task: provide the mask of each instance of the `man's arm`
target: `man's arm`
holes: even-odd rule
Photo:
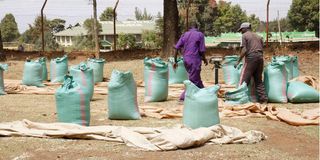
[[[199,49],[199,54],[200,54],[203,61],[205,65],[208,65],[208,62],[205,55],[206,48],[205,47],[205,39],[203,33],[200,40]]]
[[[240,46],[241,47],[240,50],[240,56],[238,61],[236,65],[237,65],[242,61],[243,57],[245,57],[247,50],[246,45],[247,47],[247,44],[244,36],[242,34],[242,38]]]

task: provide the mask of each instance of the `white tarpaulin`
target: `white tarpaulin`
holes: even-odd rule
[[[267,138],[265,134],[259,131],[250,130],[252,131],[243,132],[235,127],[230,127],[222,125],[217,125],[207,128],[199,128],[194,130],[180,126],[169,128],[158,128],[136,127],[110,126],[95,126],[87,127],[74,124],[64,123],[38,123],[27,120],[19,121],[0,123],[0,136],[10,137],[9,136],[15,137],[19,136],[24,137],[53,138],[84,139],[100,140],[124,143],[128,146],[135,147],[139,149],[151,151],[167,151],[201,146],[205,144],[250,144],[257,143]]]

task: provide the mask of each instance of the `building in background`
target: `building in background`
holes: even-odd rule
[[[137,43],[141,43],[141,40],[142,32],[146,30],[155,30],[155,25],[156,25],[154,21],[117,21],[116,26],[116,33],[117,35],[122,34],[127,34],[134,35],[135,38]],[[65,47],[73,45],[73,40],[75,37],[82,36],[88,36],[87,31],[84,27],[83,25],[81,25],[77,26],[71,27],[60,32],[58,32],[54,34],[56,42],[60,45]],[[113,45],[113,36],[114,32],[113,23],[112,21],[100,21],[100,22],[102,26],[102,31],[99,32],[99,36],[102,50],[112,50]]]

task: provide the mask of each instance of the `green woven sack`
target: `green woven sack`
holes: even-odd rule
[[[277,62],[282,62],[286,65],[285,66],[287,73],[287,81],[291,80],[293,77],[293,61],[292,57],[288,56],[274,56],[273,58],[272,56],[272,61]]]
[[[72,76],[70,76],[66,75],[63,83],[61,87],[57,89],[55,94],[57,113],[58,122],[73,123],[85,126],[89,126],[90,122],[90,100],[89,93],[85,92],[85,90],[78,84],[74,81]]]
[[[250,83],[247,88],[248,88],[248,92],[247,92],[249,100],[249,101],[253,102],[257,102],[258,100],[258,95],[255,88],[255,85],[253,77],[251,77]],[[238,72],[239,76],[239,83],[236,85],[238,88],[241,78],[243,66],[243,63],[241,62],[237,67]]]
[[[92,99],[94,91],[93,71],[86,63],[85,63],[83,62],[78,65],[74,66],[71,67],[70,72],[70,73],[73,77],[74,81],[80,85],[88,94],[89,92],[90,98],[91,99]]]
[[[137,100],[137,88],[136,83],[131,72],[122,72],[115,70],[113,70],[110,81],[108,84],[108,115],[109,119],[133,120],[136,120],[141,118],[138,107]]]
[[[164,101],[167,99],[168,93],[168,65],[163,61],[159,58],[145,58],[144,61],[144,72],[145,92],[145,102],[157,102]]]
[[[224,61],[222,66],[223,72],[223,77],[226,84],[231,85],[237,85],[239,82],[239,75],[238,70],[233,66],[238,63],[236,62],[239,60],[239,56],[235,55],[231,55],[233,56],[226,56],[224,57]]]
[[[293,78],[295,78],[299,76],[299,70],[298,57],[297,56],[293,56],[292,58],[293,68]]]
[[[23,73],[22,84],[29,86],[33,86],[42,87],[46,86],[42,83],[42,73],[43,69],[42,64],[38,61],[33,61],[29,60],[25,62],[24,67]]]
[[[319,102],[319,93],[317,90],[310,86],[302,82],[296,81],[291,81],[293,82],[288,82],[288,84],[287,95],[290,102],[295,103],[314,103]]]
[[[103,59],[88,59],[88,60],[87,64],[88,62],[89,67],[93,69],[94,81],[95,83],[100,82],[104,81],[103,80],[103,76],[104,68],[105,60]]]
[[[287,103],[287,93],[286,95],[287,89],[287,74],[286,70],[285,65],[284,63],[280,61],[281,62],[272,62],[265,68],[264,73],[264,81],[265,87],[269,102],[283,103]]]
[[[205,88],[200,89],[190,81],[186,80],[184,82],[186,89],[186,94],[184,102],[183,119],[183,123],[187,126],[193,128],[193,129],[203,127],[209,127],[220,123],[219,113],[218,108],[218,104],[217,91],[219,90],[219,86],[216,85],[211,87]]]
[[[65,54],[64,56],[59,58],[53,59],[50,62],[50,72],[51,82],[62,82],[64,81],[64,77],[67,73],[68,75],[68,58]]]
[[[0,62],[0,95],[5,95],[6,94],[4,84],[4,78],[3,71],[7,71],[8,67],[8,65],[6,64],[1,64]]]
[[[232,91],[229,91],[225,93],[225,99],[227,104],[235,105],[248,103],[249,102],[248,89],[247,85],[244,81],[241,86],[240,86],[236,89]]]
[[[174,58],[170,56],[168,65],[169,71],[169,84],[178,84],[183,83],[183,81],[188,79],[188,74],[185,68],[183,58],[181,57],[177,59],[177,62],[178,66],[175,71],[173,68]]]
[[[47,81],[48,79],[48,74],[47,76],[48,73],[47,72],[46,59],[45,57],[42,57],[37,60],[41,63],[43,71],[42,72],[42,79],[43,81]]]

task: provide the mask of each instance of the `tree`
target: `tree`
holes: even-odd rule
[[[257,30],[260,26],[260,21],[258,17],[257,18],[255,14],[251,14],[248,18],[247,16],[247,21],[251,24],[252,28],[253,31],[257,31]]]
[[[294,29],[300,31],[310,30],[316,32],[316,36],[319,37],[319,4],[318,0],[293,0],[287,15],[289,20],[289,22],[293,28]]]
[[[118,44],[117,48],[122,49],[131,49],[136,48],[136,39],[134,35],[128,34],[119,34],[118,37],[117,41],[118,40],[117,46]]]
[[[2,40],[1,29],[0,32],[0,52],[4,51],[3,50],[3,45]]]
[[[0,30],[1,28],[2,36],[2,40],[6,42],[10,42],[16,40],[20,35],[18,31],[17,23],[16,22],[14,16],[10,13],[11,14],[6,14],[4,18],[1,21]]]
[[[144,12],[142,14],[142,11],[137,7],[135,7],[135,16],[136,20],[140,21],[145,20],[152,20],[153,18],[154,17],[150,14],[148,14],[146,8],[144,8]]]
[[[236,32],[240,25],[248,20],[248,18],[245,12],[241,9],[240,5],[231,5],[231,2],[228,2],[220,1],[218,5],[218,17],[214,22],[214,34],[217,35],[227,32]]]
[[[62,28],[61,24],[62,25],[64,26],[64,20],[60,19],[49,20],[44,17],[44,30],[45,46],[45,50],[56,50],[58,49],[58,45],[55,41],[53,34],[56,31]],[[35,44],[35,48],[39,50],[40,50],[42,45],[41,44],[41,18],[39,15],[35,20],[33,24],[29,24],[29,29],[24,32],[21,36],[19,41],[21,42]]]
[[[100,21],[112,21],[113,19],[113,8],[111,7],[107,7],[100,16],[100,18],[99,16]]]
[[[173,54],[173,45],[177,42],[178,38],[178,29],[179,18],[178,14],[177,1],[175,0],[164,0],[164,16],[163,20],[164,24],[163,29],[164,27],[163,37],[163,41],[162,52],[161,56],[164,57],[168,57],[172,52]]]
[[[65,28],[65,23],[66,21],[62,19],[57,19],[59,18],[55,19],[54,19],[49,22],[49,28],[52,28],[53,32],[56,33],[64,30]]]

